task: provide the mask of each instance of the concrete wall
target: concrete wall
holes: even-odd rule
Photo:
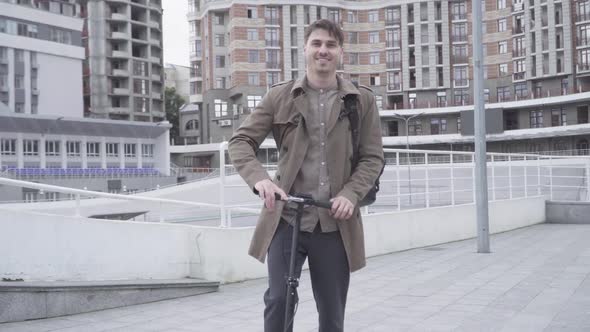
[[[252,227],[227,229],[167,224],[132,222],[102,221],[77,217],[52,216],[15,210],[5,210],[0,217],[0,252],[6,253],[0,257],[0,278],[34,280],[81,280],[158,279],[192,277],[225,282],[233,282],[266,276],[266,267],[246,254],[253,231]],[[474,204],[465,206],[434,208],[427,210],[392,212],[366,216],[364,220],[367,255],[372,256],[469,238],[476,236]],[[492,232],[501,232],[538,223],[545,222],[544,198],[533,198],[494,202],[490,204],[490,228]]]
[[[548,201],[546,205],[546,218],[548,223],[578,224],[590,224],[590,202],[570,202]]]

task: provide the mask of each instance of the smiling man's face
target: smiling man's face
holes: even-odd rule
[[[311,73],[318,75],[322,75],[335,74],[337,68],[343,52],[342,48],[338,43],[337,39],[329,34],[329,32],[323,29],[316,29],[310,34],[304,49],[305,56],[308,68]]]

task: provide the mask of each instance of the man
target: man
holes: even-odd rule
[[[358,88],[335,74],[343,54],[343,31],[331,21],[322,19],[311,24],[306,30],[304,52],[307,65],[305,76],[301,79],[277,84],[271,88],[253,112],[234,134],[229,143],[229,153],[234,166],[250,187],[263,199],[265,204],[260,215],[249,250],[249,254],[263,262],[268,253],[269,286],[265,294],[264,327],[267,332],[283,331],[286,293],[286,277],[288,273],[291,238],[296,213],[293,206],[284,204],[288,193],[300,193],[311,194],[315,200],[331,200],[331,210],[307,206],[302,217],[297,256],[297,277],[304,262],[308,258],[313,291],[319,315],[319,331],[342,331],[350,273],[365,266],[363,231],[358,203],[374,184],[384,163],[379,116],[375,106],[375,98],[370,90],[363,87]],[[279,150],[278,169],[273,180],[255,156],[258,148],[271,130]],[[344,97],[353,94],[357,101],[359,116],[359,152],[358,165],[352,170],[351,160],[353,152],[351,125],[347,116],[343,115]],[[275,194],[280,195],[281,201],[275,201]]]

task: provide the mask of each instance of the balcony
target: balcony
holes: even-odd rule
[[[279,20],[278,18],[270,17],[265,17],[265,25],[279,25]]]
[[[279,40],[266,40],[265,43],[266,46],[269,47],[279,47]]]
[[[453,82],[455,87],[468,87],[468,80],[466,79],[455,79]]]
[[[159,63],[161,62],[161,58],[154,56],[150,56],[150,61],[152,62]]]
[[[467,42],[467,35],[453,35],[451,38],[452,42]]]
[[[112,69],[112,76],[128,77],[129,75],[129,71],[124,69]]]
[[[190,71],[190,76],[191,78],[198,77],[202,77],[202,71],[201,69],[197,69],[191,68]]]
[[[524,80],[526,75],[526,72],[522,72],[518,73],[514,73],[513,76],[513,81],[515,81]]]
[[[467,18],[467,14],[465,13],[459,13],[457,14],[452,14],[451,16],[453,21],[462,20],[466,20]]]
[[[397,47],[397,48],[401,47],[401,41],[399,40],[386,40],[386,47],[389,48]]]
[[[130,92],[131,91],[127,88],[113,88],[112,90],[112,94],[119,95],[124,95],[128,96]]]
[[[115,32],[111,32],[111,38],[114,39],[120,39],[127,40],[128,36],[127,37],[127,33],[123,32],[113,31]]]
[[[401,25],[401,18],[395,18],[393,19],[387,19],[385,20],[385,24],[386,26]]]
[[[524,27],[520,26],[513,26],[512,29],[512,33],[515,34],[522,34],[526,31],[524,31]]]
[[[151,78],[151,80],[158,81],[162,80],[161,79],[161,75],[156,73],[152,73]]]
[[[576,16],[576,22],[581,22],[590,21],[590,13],[581,13],[577,15]]]
[[[148,24],[149,27],[153,28],[160,29],[160,25],[159,22],[153,21],[149,21]]]
[[[386,68],[389,69],[401,68],[401,61],[387,61],[386,64]]]
[[[387,90],[390,91],[401,91],[401,83],[388,83],[387,86]]]
[[[460,63],[468,63],[468,56],[464,55],[453,55],[452,59],[455,64]]]
[[[111,56],[113,57],[120,58],[127,58],[129,57],[129,53],[127,51],[119,50],[114,50],[111,52]]]
[[[269,69],[280,69],[280,64],[281,63],[272,61],[270,62],[266,62],[266,68]]]
[[[577,46],[586,46],[590,45],[590,36],[586,38],[581,38],[583,37],[578,36],[577,42]]]
[[[512,53],[513,57],[522,57],[526,56],[526,50],[524,49],[513,49]]]
[[[128,14],[120,13],[112,13],[111,16],[111,20],[124,21],[126,21],[130,18],[126,15]]]
[[[577,66],[577,71],[590,71],[590,63],[578,63]]]
[[[151,95],[152,99],[162,99],[162,95],[161,92],[152,92]]]

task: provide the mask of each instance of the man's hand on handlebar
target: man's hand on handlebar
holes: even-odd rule
[[[352,215],[354,211],[354,205],[346,198],[342,196],[338,196],[330,200],[332,202],[332,206],[330,212],[333,217],[340,220],[344,220],[349,219]]]
[[[285,192],[269,179],[265,179],[260,181],[256,183],[254,187],[258,192],[259,197],[265,201],[265,205],[269,210],[273,210],[275,205],[275,194],[279,195],[281,200],[287,200],[287,196]]]

